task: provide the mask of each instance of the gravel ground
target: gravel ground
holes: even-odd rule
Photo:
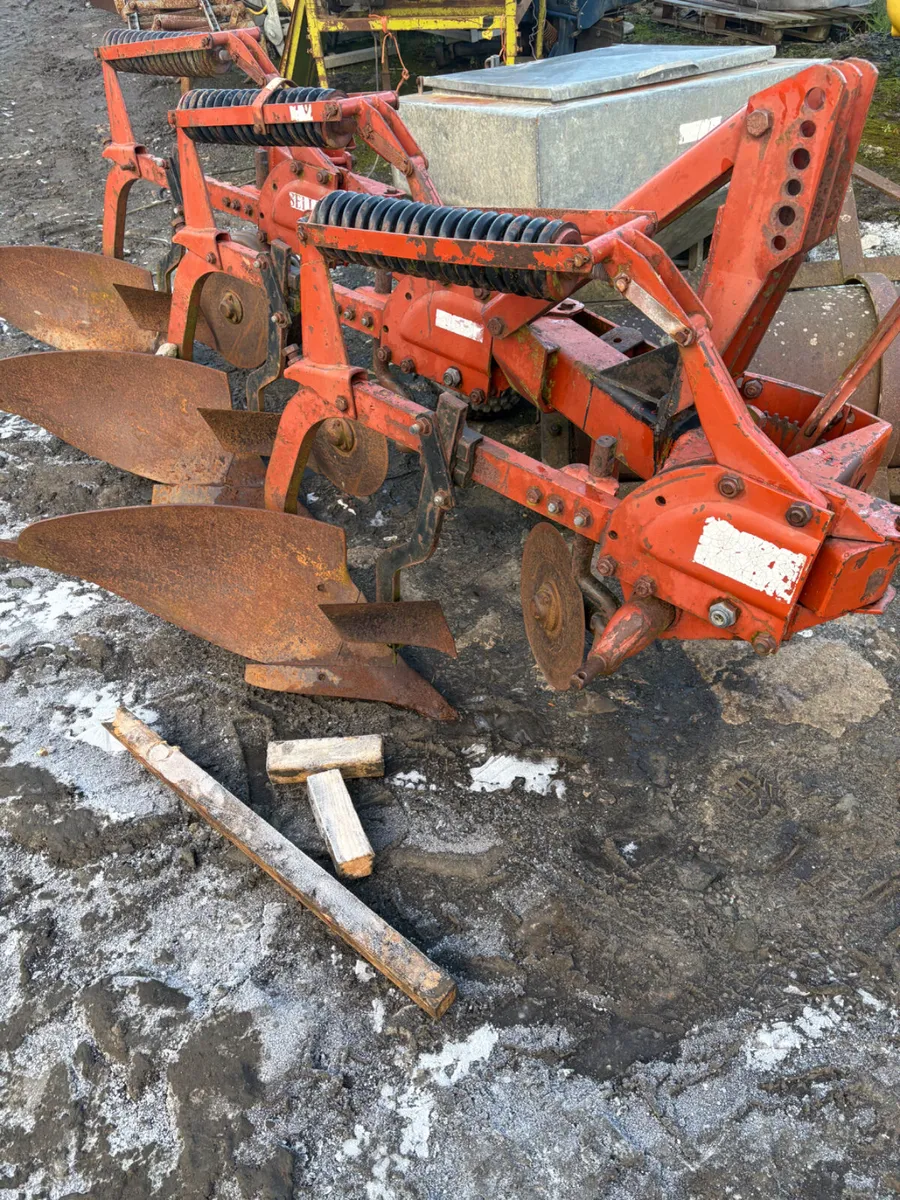
[[[455,662],[424,652],[410,659],[461,710],[460,722],[444,727],[382,706],[310,700],[247,689],[240,661],[92,587],[15,564],[0,564],[0,1005],[2,1009],[0,1187],[11,1200],[190,1198],[261,1200],[333,1196],[359,1200],[485,1200],[498,1196],[618,1200],[833,1200],[899,1193],[897,815],[899,662],[896,605],[881,619],[846,618],[761,661],[741,645],[661,643],[585,694],[548,692],[531,664],[517,606],[518,564],[529,517],[491,494],[467,492],[433,561],[410,575],[410,596],[440,596],[462,652]],[[388,775],[352,786],[378,858],[358,894],[457,977],[461,997],[441,1023],[433,1023],[107,740],[98,723],[124,701],[318,860],[323,852],[302,793],[268,786],[262,763],[270,737],[383,732]],[[109,17],[77,4],[24,3],[0,9],[0,241],[99,249],[103,108],[99,72],[90,53]],[[37,516],[147,501],[147,485],[88,459],[20,420],[0,417],[0,537]],[[310,510],[348,530],[352,566],[365,586],[377,551],[407,529],[418,486],[413,461],[398,455],[382,492],[350,506],[323,480],[308,478]],[[149,146],[163,148],[171,84],[127,79]],[[164,203],[135,213],[128,245],[136,262],[152,263],[162,250],[168,213]],[[533,447],[537,430],[524,416],[500,427],[518,447]],[[0,356],[35,348],[22,334],[1,326]],[[135,191],[135,211],[156,196]]]

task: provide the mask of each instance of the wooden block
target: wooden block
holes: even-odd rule
[[[456,997],[454,980],[292,843],[185,756],[178,748],[169,745],[126,709],[120,708],[113,720],[103,726],[126,747],[133,756],[162,781],[172,788],[188,805],[277,881],[280,885],[429,1014],[440,1018]]]
[[[371,874],[374,852],[363,829],[340,770],[332,769],[321,773],[309,775],[306,782],[314,817],[336,869],[344,877],[359,878]]]
[[[384,776],[383,744],[381,735],[355,736],[270,742],[267,751],[267,769],[270,780],[279,783],[297,783],[305,781],[312,774],[338,769],[344,778]]]

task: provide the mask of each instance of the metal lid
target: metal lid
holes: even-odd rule
[[[426,77],[424,84],[437,91],[558,103],[757,64],[771,59],[775,54],[775,46],[703,47],[663,45],[624,44],[517,65]]]

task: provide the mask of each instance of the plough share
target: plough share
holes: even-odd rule
[[[806,252],[834,231],[877,75],[859,59],[812,66],[766,90],[611,211],[488,211],[442,206],[392,93],[352,95],[290,85],[261,51],[256,29],[201,34],[113,31],[99,50],[111,130],[101,256],[45,247],[0,248],[0,316],[57,350],[0,361],[2,407],[46,428],[87,453],[154,481],[153,504],[40,520],[0,547],[5,556],[89,580],[249,660],[245,678],[256,686],[316,695],[379,699],[447,719],[454,711],[397,653],[406,644],[456,653],[440,604],[401,599],[401,575],[433,554],[460,489],[480,484],[543,517],[526,539],[521,576],[522,615],[534,657],[553,688],[584,687],[657,639],[739,638],[770,655],[795,634],[850,612],[883,612],[900,546],[900,509],[868,492],[893,437],[891,426],[853,404],[854,390],[900,328],[900,302],[826,396],[748,370],[753,355]],[[343,530],[310,517],[302,507],[300,480],[309,466],[350,495],[371,496],[387,477],[388,441],[419,455],[423,476],[412,536],[377,559],[375,597],[368,601],[349,578]],[[136,139],[119,84],[122,72],[213,78],[235,67],[248,78],[245,89],[189,89],[169,116],[175,143],[169,159],[154,156]],[[584,460],[549,466],[475,430],[465,419],[504,410],[521,398],[583,432]],[[128,193],[139,179],[170,190],[174,208],[172,245],[154,286],[150,273],[122,260]],[[690,287],[652,235],[727,182],[729,187],[698,289]],[[658,345],[591,312],[576,297],[583,284],[605,279],[662,332]],[[255,147],[256,185],[236,187],[205,174],[199,147],[212,144]],[[355,172],[352,146],[365,143],[405,177],[409,195]],[[247,372],[245,405],[234,407],[227,373],[192,362],[196,340]],[[443,388],[434,410],[410,398],[401,376],[422,375]],[[372,372],[350,364],[343,329],[372,338]],[[266,388],[280,378],[296,386],[281,413],[265,411]],[[331,277],[345,263],[369,268],[371,283],[351,288]]]

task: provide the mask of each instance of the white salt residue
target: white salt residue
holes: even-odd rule
[[[620,853],[626,858],[631,857],[638,851],[638,844],[632,841],[623,846]]]
[[[373,1018],[373,1028],[376,1033],[380,1033],[383,1029],[385,1016],[385,1006],[382,1000],[376,997],[372,1002]]]
[[[881,1011],[885,1008],[885,1004],[865,989],[857,989],[857,993],[865,1006],[872,1008],[877,1012]]]
[[[375,972],[369,964],[364,959],[357,959],[354,964],[353,970],[358,979],[364,982],[367,982],[375,978]]]
[[[0,424],[0,440],[6,440],[24,435],[29,436],[34,440],[41,441],[50,441],[52,436],[49,432],[39,426],[34,425],[22,418],[8,413]]]
[[[389,782],[395,786],[410,790],[425,790],[428,786],[426,776],[414,769],[407,772],[400,772],[389,778]],[[436,790],[436,785],[430,785],[430,790]]]
[[[475,757],[487,753],[487,748],[486,743],[476,742],[463,749],[463,754],[467,757]]]
[[[343,1141],[340,1151],[335,1156],[337,1160],[359,1157],[364,1147],[370,1142],[371,1134],[360,1124],[355,1124],[354,1129],[354,1137]]]
[[[429,1072],[438,1086],[445,1087],[452,1085],[468,1074],[474,1063],[488,1059],[498,1041],[499,1033],[492,1025],[486,1024],[475,1030],[465,1041],[447,1043],[441,1050],[433,1054],[421,1054],[416,1065],[417,1069]]]
[[[47,590],[41,592],[37,586],[27,591],[19,590],[14,598],[0,600],[0,616],[3,620],[3,641],[11,645],[21,643],[28,634],[36,635],[33,640],[40,641],[42,637],[54,631],[62,618],[79,616],[97,604],[104,594],[98,587],[78,581],[58,580]]]
[[[778,1021],[757,1030],[745,1043],[743,1048],[747,1065],[762,1070],[772,1069],[795,1051],[800,1049],[808,1042],[815,1042],[836,1029],[841,1024],[841,1016],[827,1006],[817,1009],[807,1005],[793,1023]]]
[[[369,523],[371,527],[376,528],[384,527],[387,523],[387,519],[381,510],[377,510],[374,516],[370,519]]]
[[[416,1073],[430,1075],[430,1082],[442,1088],[450,1087],[468,1074],[474,1064],[488,1059],[499,1037],[498,1031],[491,1025],[486,1024],[475,1030],[465,1041],[448,1042],[439,1052],[420,1055],[415,1068]],[[402,1170],[404,1157],[428,1158],[432,1114],[435,1102],[434,1095],[423,1085],[409,1087],[393,1102],[394,1089],[387,1084],[382,1090],[381,1096],[405,1121],[400,1135],[399,1158],[394,1161]]]
[[[559,767],[557,758],[548,758],[539,762],[533,762],[510,755],[492,755],[482,766],[470,768],[471,783],[470,790],[475,792],[509,790],[517,780],[522,780],[526,790],[546,796],[552,787],[557,796],[563,796],[565,787],[563,782],[552,779]]]
[[[98,690],[71,691],[66,695],[64,704],[76,710],[76,715],[67,726],[65,736],[72,740],[78,740],[97,747],[110,754],[126,754],[124,746],[107,732],[102,723],[111,720],[120,706],[128,707],[140,720],[151,723],[158,718],[158,713],[151,708],[134,703],[134,688],[130,687],[123,691],[113,685],[106,685]]]

